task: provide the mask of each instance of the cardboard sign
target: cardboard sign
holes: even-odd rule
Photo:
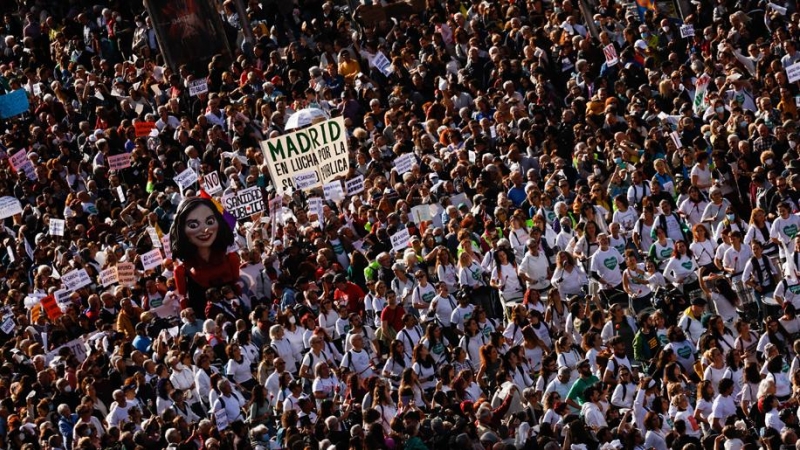
[[[0,197],[0,219],[4,219],[23,212],[20,201],[13,197],[9,196]]]
[[[80,288],[91,284],[92,282],[88,274],[85,269],[77,269],[63,275],[61,279],[64,284],[69,290],[74,291]]]
[[[295,175],[294,178],[295,188],[301,190],[307,189],[319,186],[320,182],[317,177],[317,173],[313,171],[309,172],[305,172]]]
[[[261,142],[261,146],[273,183],[278,194],[282,194],[296,188],[294,181],[295,175],[310,171],[316,171],[318,180],[322,183],[327,183],[336,178],[345,175],[349,169],[349,154],[347,144],[347,133],[342,116],[337,118],[315,124],[303,129]]]
[[[118,281],[121,285],[130,287],[134,287],[136,282],[135,277],[135,267],[133,263],[129,262],[119,262],[116,267],[118,277]]]
[[[148,136],[153,129],[157,127],[155,122],[137,122],[134,124],[135,130],[135,137],[143,137]]]
[[[140,256],[142,264],[144,270],[149,270],[154,268],[162,264],[163,258],[160,249],[156,248]]]
[[[606,61],[606,65],[609,67],[616,65],[619,61],[616,49],[613,44],[610,44],[602,49],[604,53]]]
[[[239,220],[244,220],[255,214],[264,210],[264,203],[261,188],[256,186],[225,195],[222,199],[223,207],[230,213]]]
[[[359,193],[364,190],[364,178],[361,174],[357,177],[346,181],[346,192],[348,196],[354,195]]]
[[[682,38],[687,38],[692,37],[695,35],[695,31],[693,25],[688,24],[680,27],[680,34]]]
[[[153,227],[147,227],[147,229],[146,230],[151,241],[153,246],[157,248],[161,248],[162,244],[161,245],[161,240],[157,232],[157,230]]]
[[[408,153],[396,158],[394,166],[399,176],[407,172],[410,172],[414,163],[416,163],[416,157],[412,154]]]
[[[323,189],[324,193],[325,199],[330,200],[336,202],[340,201],[344,199],[344,194],[341,183],[338,181],[334,181],[324,185]]]
[[[222,191],[222,186],[220,178],[218,172],[211,172],[203,177],[203,181],[204,189],[208,194],[213,195],[218,193]]]
[[[51,218],[49,221],[49,234],[52,236],[64,236],[65,220],[61,219],[57,219]]]
[[[112,155],[108,157],[109,169],[116,171],[125,169],[131,167],[131,161],[130,154],[126,153],[116,155]]]
[[[395,252],[401,252],[405,250],[408,246],[410,242],[410,236],[408,230],[404,228],[404,229],[397,232],[391,238],[392,247]]]
[[[208,87],[207,82],[205,78],[201,79],[196,79],[189,83],[189,93],[191,97],[197,96],[197,95],[208,92]]]
[[[198,179],[197,175],[191,168],[187,168],[182,172],[174,177],[175,182],[181,189],[185,189],[191,187]]]
[[[119,278],[116,266],[111,268],[105,269],[100,272],[100,277],[101,283],[103,287],[107,287],[115,283],[119,283]]]

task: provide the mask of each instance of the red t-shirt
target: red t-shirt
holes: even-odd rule
[[[365,294],[361,288],[351,282],[347,282],[344,291],[337,288],[334,294],[334,299],[340,303],[344,302],[347,307],[349,313],[356,313],[361,314],[364,310],[364,303],[363,301]]]

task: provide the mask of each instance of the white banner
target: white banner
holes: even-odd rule
[[[361,174],[357,177],[346,181],[346,191],[347,195],[354,195],[359,193],[364,190],[364,178]]]
[[[349,161],[347,143],[347,133],[342,116],[327,121],[315,124],[307,128],[261,142],[261,147],[273,182],[278,194],[282,194],[290,189],[296,189],[294,182],[295,175],[313,170],[317,173],[318,182],[315,187],[346,174],[349,168]]]
[[[64,236],[65,220],[61,219],[57,219],[51,218],[49,221],[49,234],[52,236]]]
[[[163,260],[162,255],[160,249],[156,248],[140,256],[142,264],[144,270],[149,270],[154,268],[162,264]]]
[[[405,228],[395,233],[391,238],[391,241],[393,250],[397,252],[401,252],[405,250],[408,246],[410,242],[410,236],[408,230]]]
[[[214,195],[222,191],[222,184],[219,175],[216,171],[208,174],[203,177],[204,190],[210,195]]]
[[[223,196],[222,201],[223,207],[238,220],[244,220],[255,214],[264,210],[264,203],[260,186],[256,186]]]
[[[64,284],[69,290],[74,291],[84,286],[91,284],[91,280],[88,274],[85,269],[78,269],[65,274],[62,276],[61,280]]]
[[[21,214],[23,210],[22,209],[20,201],[14,197],[8,196],[0,197],[0,219],[4,219],[12,216],[16,214]]]

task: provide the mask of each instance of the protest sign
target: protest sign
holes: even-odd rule
[[[146,230],[153,246],[153,247],[157,248],[161,248],[161,240],[155,227],[147,227]]]
[[[677,150],[684,146],[681,141],[680,134],[676,131],[670,132],[670,136]]]
[[[349,169],[349,158],[347,146],[347,134],[342,116],[333,119],[315,124],[303,129],[261,142],[261,146],[269,172],[278,194],[282,194],[291,189],[295,189],[294,176],[304,172],[313,171],[317,172],[317,180],[321,183],[327,183],[339,176],[346,174]]]
[[[19,89],[13,92],[0,96],[0,119],[7,119],[27,112],[29,108],[29,103],[27,93],[24,89]]]
[[[108,156],[109,169],[117,171],[127,168],[131,166],[130,154],[126,153],[121,154]]]
[[[27,152],[23,149],[14,154],[9,157],[9,161],[13,169],[18,172],[19,172],[25,164],[30,164],[30,160],[28,160],[27,156]]]
[[[120,186],[117,186],[116,191],[119,199],[121,203],[125,203],[126,199],[123,188],[120,184]]]
[[[169,234],[164,234],[161,238],[161,245],[164,251],[164,255],[166,259],[172,259],[172,252],[170,244],[170,239]]]
[[[102,270],[100,273],[100,277],[101,283],[103,287],[107,287],[115,283],[119,282],[118,272],[116,267],[113,267]]]
[[[56,303],[60,304],[69,302],[72,292],[70,289],[64,289],[56,290],[53,295],[55,299]]]
[[[264,203],[260,186],[255,186],[240,191],[227,194],[222,199],[223,207],[230,213],[239,220],[244,220],[256,213],[264,210]]]
[[[693,25],[689,24],[680,27],[680,34],[682,38],[686,38],[695,36],[695,31]]]
[[[174,177],[175,183],[182,189],[186,189],[192,186],[197,180],[197,174],[190,168],[186,168],[184,171]]]
[[[140,256],[142,264],[144,270],[149,270],[154,268],[162,264],[163,260],[162,255],[160,249],[156,248]]]
[[[118,276],[118,281],[121,285],[131,287],[135,286],[135,267],[133,263],[129,262],[119,262],[116,267]]]
[[[395,161],[395,168],[398,174],[401,175],[407,172],[410,172],[414,163],[416,163],[416,159],[414,155],[410,153],[408,153],[398,157]]]
[[[330,183],[325,184],[323,188],[325,198],[332,201],[336,202],[340,201],[344,198],[344,194],[341,183],[337,180]]]
[[[16,326],[12,314],[7,314],[3,322],[0,326],[0,331],[1,331],[6,334],[11,334],[15,327]]]
[[[85,269],[78,269],[67,273],[62,276],[61,280],[68,290],[74,291],[80,288],[88,285],[92,283],[91,279]]]
[[[785,68],[785,69],[789,83],[793,83],[800,80],[800,62],[797,62]]]
[[[360,175],[352,179],[346,181],[346,191],[347,195],[354,195],[359,193],[364,190],[364,176]]]
[[[64,236],[65,220],[61,219],[49,218],[49,234],[52,236]]]
[[[457,206],[463,203],[467,205],[467,207],[471,209],[473,205],[471,201],[465,193],[461,193],[451,197],[451,204]]]
[[[4,219],[12,216],[16,214],[22,214],[22,209],[20,201],[14,197],[9,196],[0,197],[0,219]]]
[[[405,228],[395,233],[391,238],[392,248],[395,252],[401,252],[405,250],[408,246],[410,242],[410,236],[408,230]]]
[[[411,218],[414,222],[418,224],[432,220],[432,217],[430,209],[430,205],[419,205],[411,208]]]
[[[216,171],[208,174],[203,177],[204,190],[209,194],[212,195],[216,194],[222,191],[222,187],[220,178],[218,173]]]
[[[696,87],[695,96],[693,102],[693,110],[696,114],[700,115],[707,109],[709,105],[706,93],[708,85],[712,78],[708,74],[704,73],[696,79]],[[800,77],[800,71],[799,69],[798,74]],[[800,66],[797,67],[800,69]]]
[[[308,210],[309,215],[316,215],[318,220],[321,224],[324,222],[323,211],[323,200],[319,198],[315,197],[316,198],[310,198],[307,200]]]
[[[606,65],[609,67],[616,65],[619,61],[616,49],[613,44],[610,44],[602,49],[604,53],[606,61]]]
[[[385,76],[389,76],[393,73],[394,69],[390,61],[382,52],[378,51],[371,61],[374,66]]]
[[[283,208],[282,204],[283,200],[281,196],[277,196],[269,201],[269,215],[271,222],[271,236],[273,239],[277,237],[278,225],[279,222],[282,221],[282,212]]]
[[[137,122],[134,124],[135,130],[135,137],[144,137],[149,135],[152,130],[156,127],[156,122]]]
[[[208,92],[208,87],[206,79],[202,78],[203,79],[195,79],[189,83],[189,93],[191,97],[197,96],[197,95]]]
[[[313,171],[309,171],[311,172],[306,172],[294,175],[295,188],[301,190],[318,186],[320,182],[317,177],[317,173]]]

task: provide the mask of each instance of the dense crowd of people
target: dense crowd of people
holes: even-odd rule
[[[799,448],[800,364],[800,164],[798,127],[800,14],[794,1],[725,0],[688,2],[593,0],[425,0],[423,9],[380,19],[390,0],[359,5],[319,0],[249,0],[241,10],[233,0],[214,2],[232,54],[172,67],[149,14],[135,1],[11,0],[0,3],[0,210],[4,211],[0,233],[0,445],[3,449],[346,450],[558,450],[784,450]],[[349,164],[341,183],[363,177],[363,190],[327,199],[322,189],[287,189],[274,183],[260,143],[292,133],[291,116],[318,109],[322,120],[344,118]],[[263,196],[252,217],[233,216],[220,199],[253,188]],[[201,54],[204,41],[183,42],[189,55]],[[209,192],[214,174],[221,180],[218,192]],[[413,154],[411,169],[395,164]]]

